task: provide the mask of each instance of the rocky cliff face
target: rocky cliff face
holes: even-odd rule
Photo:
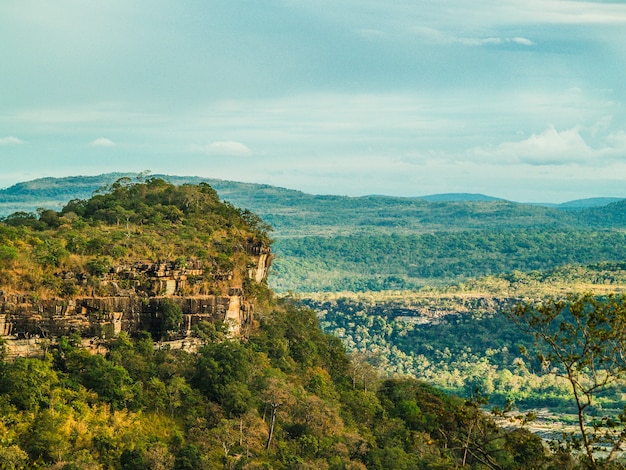
[[[39,299],[27,294],[19,294],[0,291],[0,335],[4,341],[7,357],[42,355],[44,345],[73,333],[79,333],[87,346],[97,350],[101,341],[115,336],[122,331],[132,334],[141,331],[149,331],[156,340],[163,339],[173,347],[192,349],[198,346],[192,335],[193,327],[202,321],[226,323],[232,336],[242,335],[253,321],[254,305],[245,297],[242,280],[232,272],[215,270],[196,260],[155,262],[138,262],[131,265],[114,266],[103,276],[102,283],[106,284],[111,295],[83,297],[68,299]],[[269,247],[255,242],[245,248],[250,260],[247,275],[250,282],[263,282],[267,276],[272,257]],[[165,312],[165,305],[176,305],[182,314],[173,327]],[[64,273],[63,276],[80,281],[85,278],[83,273]]]

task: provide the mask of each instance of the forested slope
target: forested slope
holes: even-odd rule
[[[608,198],[590,202],[576,201],[561,208],[522,204],[474,195],[453,195],[423,198],[319,196],[270,186],[200,178],[167,176],[174,184],[209,182],[221,198],[257,213],[267,223],[273,226],[275,260],[270,285],[278,291],[312,292],[317,291],[412,289],[430,285],[440,285],[486,275],[506,273],[515,270],[525,271],[596,262],[619,262],[625,258],[626,203]],[[113,181],[120,173],[95,177],[49,178],[19,184],[0,192],[0,209],[6,213],[11,208],[34,210],[40,206],[59,205],[74,197],[85,198],[94,190]]]
[[[278,240],[280,261],[274,266],[278,277],[273,281],[275,287],[282,291],[314,292],[319,291],[371,291],[409,289],[417,289],[427,286],[440,286],[490,275],[500,275],[516,271],[547,270],[562,266],[587,264],[597,262],[620,262],[626,259],[626,232],[619,230],[573,230],[533,228],[525,230],[492,230],[439,232],[430,234],[400,235],[362,235],[327,237],[307,237]]]
[[[250,240],[267,241],[264,223],[253,214],[219,202],[213,189],[205,184],[177,187],[155,178],[140,183],[122,179],[103,192],[88,199],[71,201],[60,211],[45,210],[35,214],[14,214],[0,223],[2,293],[15,291],[37,303],[51,298],[70,305],[85,296],[126,296],[129,289],[147,300],[164,295],[172,300],[199,292],[180,290],[171,293],[154,291],[141,279],[129,278],[127,289],[108,291],[108,276],[118,276],[115,263],[176,258],[181,263],[206,262],[199,288],[221,290],[239,282],[247,298],[255,302],[255,320],[245,334],[234,338],[225,322],[196,322],[190,334],[201,343],[196,352],[159,345],[148,331],[83,338],[76,332],[59,338],[39,338],[39,356],[0,360],[0,468],[111,469],[211,469],[215,468],[394,469],[474,467],[509,469],[555,465],[562,455],[550,455],[543,447],[539,438],[524,430],[503,430],[479,408],[479,402],[451,397],[423,382],[412,379],[381,379],[370,369],[350,360],[340,340],[321,332],[315,312],[275,298],[262,281],[249,282],[250,259],[244,245]],[[174,308],[164,318],[176,322]],[[76,274],[87,272],[84,285]],[[96,342],[101,354],[90,351]]]
[[[188,469],[243,468],[378,469],[455,468],[464,462],[474,468],[548,468],[553,458],[547,454],[538,438],[523,430],[503,431],[473,403],[446,395],[421,381],[409,380],[363,381],[361,370],[350,363],[338,339],[321,334],[313,313],[288,305],[273,305],[247,343],[227,339],[216,329],[203,331],[208,343],[196,354],[173,350],[155,350],[151,338],[145,334],[133,339],[123,335],[110,342],[107,355],[93,355],[78,346],[75,338],[70,337],[50,349],[44,359],[24,359],[0,363],[1,440],[0,463],[4,468],[51,468]]]

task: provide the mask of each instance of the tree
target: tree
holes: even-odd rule
[[[18,259],[18,251],[15,247],[7,245],[0,245],[0,268],[7,266],[11,266],[14,261]]]
[[[269,450],[273,439],[275,428],[277,415],[280,409],[293,404],[295,400],[286,383],[274,377],[269,380],[267,388],[261,393],[261,398],[265,405],[267,411],[269,408],[269,420],[268,435],[266,445],[266,450]]]
[[[56,371],[52,369],[50,361],[42,361],[38,359],[19,358],[13,363],[4,362],[0,364],[0,394],[6,394],[12,403],[20,410],[35,411],[41,407],[48,407],[52,389],[60,382]]]
[[[0,447],[0,469],[12,470],[24,468],[28,461],[28,455],[18,445],[6,445],[3,443]]]
[[[176,456],[174,464],[174,470],[195,470],[204,468],[202,457],[198,448],[194,445],[187,445],[179,450]]]
[[[236,457],[231,456],[231,451],[240,441],[240,437],[241,433],[240,428],[240,420],[228,419],[221,419],[216,427],[213,428],[210,433],[211,441],[219,443],[223,451],[223,456],[224,468],[233,468],[232,464],[236,461]]]
[[[600,468],[600,458],[595,455],[601,444],[610,448],[605,461],[612,461],[626,439],[626,415],[606,416],[589,424],[587,416],[589,409],[598,397],[622,384],[626,374],[626,297],[613,295],[601,298],[590,294],[568,295],[566,300],[549,300],[538,305],[519,304],[508,315],[524,332],[534,334],[537,357],[546,368],[556,375],[564,378],[570,385],[576,406],[580,436],[571,436],[568,445],[582,446],[592,469]]]
[[[250,372],[249,366],[250,356],[245,346],[235,341],[224,341],[220,343],[209,343],[201,348],[195,374],[191,382],[208,398],[222,405],[230,415],[238,416],[246,412],[251,404],[251,395],[247,384]]]
[[[377,369],[371,364],[378,359],[371,353],[367,354],[356,352],[351,355],[351,360],[350,375],[352,379],[353,388],[362,387],[364,391],[368,391],[368,386],[371,388],[375,388],[376,383],[379,379]]]
[[[171,333],[179,331],[183,316],[181,307],[173,301],[169,299],[165,299],[158,304],[158,313],[161,318],[161,328],[164,336],[169,337]]]

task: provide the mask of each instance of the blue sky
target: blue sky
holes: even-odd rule
[[[44,176],[90,175],[113,171],[139,171],[202,176],[271,184],[317,193],[357,195],[380,194],[411,196],[448,192],[483,193],[519,201],[558,202],[592,196],[626,196],[626,2],[545,0],[433,0],[384,2],[380,0],[90,0],[2,0],[0,12],[0,187]]]

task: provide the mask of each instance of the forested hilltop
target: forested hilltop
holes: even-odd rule
[[[41,326],[52,304],[48,326],[56,322],[71,326],[66,335],[55,336],[40,327],[36,340],[39,357],[3,357],[0,363],[0,468],[101,469],[169,469],[258,468],[343,469],[486,468],[491,469],[556,468],[574,459],[567,452],[549,452],[538,437],[522,429],[503,429],[479,408],[482,401],[457,398],[415,379],[379,378],[371,368],[350,360],[340,340],[321,332],[314,312],[275,298],[257,269],[268,240],[267,226],[254,214],[221,202],[209,184],[175,186],[155,177],[135,182],[124,177],[89,199],[73,200],[60,209],[8,215],[0,224],[2,327],[33,310],[32,324]],[[184,299],[209,299],[222,296],[247,299],[254,308],[245,330],[234,333],[228,321],[189,314],[189,328],[183,328]],[[157,298],[159,308],[147,311],[160,328],[83,330],[75,317],[81,315],[104,324],[115,321],[115,313],[138,315]],[[197,348],[190,350],[161,342],[184,333],[196,339]],[[141,299],[132,312],[114,310],[132,298]],[[107,298],[116,300],[89,311],[91,303]],[[81,312],[67,308],[83,305]],[[101,353],[92,353],[94,343]],[[2,340],[18,341],[9,335]]]
[[[625,228],[626,224],[626,201],[604,198],[571,202],[555,207],[538,206],[473,195],[446,195],[422,198],[318,196],[271,186],[189,177],[164,176],[174,184],[208,182],[223,199],[252,211],[273,227],[275,259],[270,284],[278,292],[357,291],[376,291],[394,289],[416,289],[432,285],[444,285],[482,276],[506,274],[514,270],[529,271],[600,262],[618,262],[626,258]],[[47,178],[19,184],[0,192],[0,211],[7,215],[17,209],[31,213],[39,207],[58,209],[70,199],[90,197],[93,191],[118,179],[123,174],[109,174],[93,177]]]
[[[315,195],[273,186],[190,176],[152,175],[177,185],[207,183],[217,191],[221,198],[237,206],[251,210],[274,227],[278,238],[317,234],[322,235],[349,234],[373,230],[377,233],[427,233],[440,230],[480,229],[497,225],[501,227],[517,227],[540,226],[563,228],[613,227],[625,223],[614,218],[604,220],[609,213],[616,212],[609,204],[622,201],[617,198],[596,198],[573,201],[561,204],[524,204],[481,195],[469,194],[446,194],[418,197],[363,196],[357,197],[330,195]],[[44,178],[16,184],[0,191],[0,217],[17,211],[34,212],[40,207],[58,210],[72,199],[87,199],[96,191],[123,177],[134,179],[150,176],[148,171],[142,174],[130,173],[112,173],[95,176],[77,176],[61,178]]]

